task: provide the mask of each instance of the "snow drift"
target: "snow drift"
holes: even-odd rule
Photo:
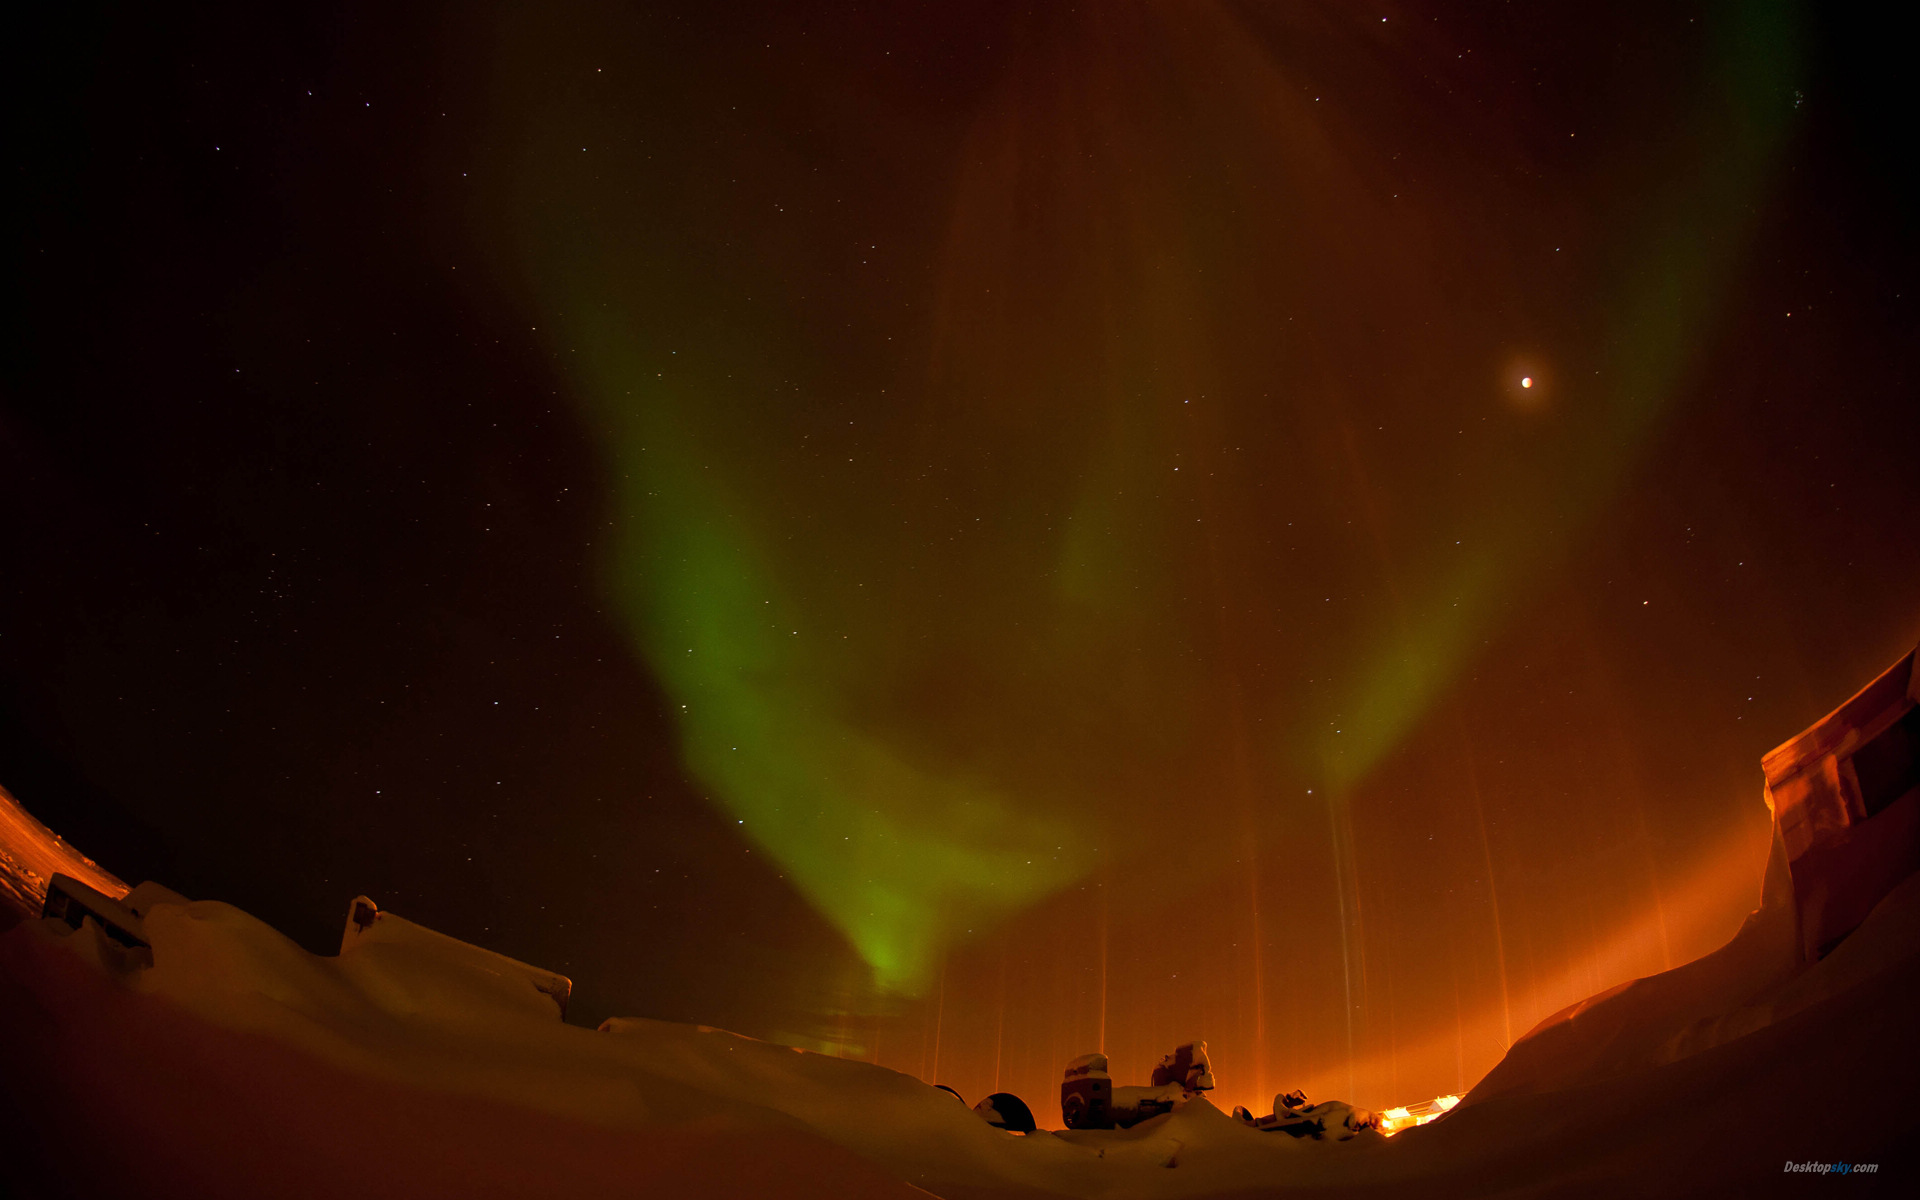
[[[1374,1132],[1324,1143],[1267,1133],[1217,1111],[1202,1095],[1128,1129],[1014,1133],[992,1127],[951,1094],[898,1072],[696,1026],[618,1017],[593,1030],[564,1023],[568,980],[416,926],[358,897],[349,908],[339,956],[314,956],[237,908],[142,884],[115,906],[18,917],[0,936],[0,1069],[6,1073],[7,1182],[18,1195],[254,1197],[761,1196],[1002,1198],[1311,1195],[1798,1195],[1807,1183],[1784,1162],[1882,1163],[1848,1187],[1894,1186],[1913,1165],[1910,1096],[1920,1065],[1912,1014],[1920,982],[1920,850],[1910,839],[1920,795],[1913,655],[1766,762],[1776,833],[1760,906],[1728,946],[1689,965],[1604,992],[1541,1023],[1447,1116],[1389,1139]]]

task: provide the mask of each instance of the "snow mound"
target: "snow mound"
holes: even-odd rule
[[[1767,762],[1777,824],[1760,906],[1728,946],[1684,967],[1606,991],[1542,1022],[1445,1116],[1386,1139],[1344,1105],[1326,1105],[1328,1138],[1295,1138],[1220,1113],[1193,1085],[1211,1081],[1201,1042],[1165,1063],[1168,1111],[1123,1128],[1016,1133],[990,1124],[946,1092],[901,1073],[698,1026],[616,1017],[594,1031],[564,1023],[570,980],[383,913],[365,896],[351,904],[339,956],[314,956],[240,909],[143,884],[129,892],[0,796],[0,864],[79,865],[85,885],[34,918],[17,896],[49,894],[24,873],[9,911],[25,916],[0,936],[0,1127],[9,1139],[0,1187],[33,1195],[229,1198],[606,1196],[907,1197],[989,1200],[1324,1196],[1804,1195],[1805,1182],[1782,1162],[1883,1163],[1883,1173],[1855,1175],[1853,1190],[1909,1176],[1920,1126],[1909,1096],[1920,1065],[1911,1019],[1920,976],[1920,690],[1911,655]],[[1099,1054],[1073,1063],[1090,1095],[1111,1083]]]
[[[1184,1198],[1300,1192],[1454,1195],[1552,1193],[1575,1179],[1632,1180],[1641,1194],[1702,1194],[1730,1178],[1763,1191],[1784,1157],[1869,1160],[1911,1124],[1897,1106],[1920,1062],[1905,1028],[1920,969],[1920,880],[1908,880],[1840,948],[1810,969],[1701,1021],[1718,967],[1624,990],[1589,1014],[1641,995],[1628,1018],[1610,1019],[1604,1050],[1588,1039],[1557,1058],[1546,1035],[1488,1078],[1514,1084],[1391,1141],[1369,1130],[1347,1141],[1316,1142],[1263,1131],[1218,1111],[1203,1095],[1131,1128],[1014,1134],[994,1128],[946,1093],[900,1073],[699,1026],[617,1017],[595,1031],[563,1023],[542,971],[403,923],[331,957],[314,956],[234,906],[134,890],[152,953],[129,951],[92,921],[31,920],[0,936],[0,1065],[37,1100],[11,1126],[32,1131],[41,1168],[68,1178],[78,1160],[98,1186],[74,1186],[74,1194],[115,1194],[158,1177],[192,1185],[199,1195],[537,1195],[631,1195],[639,1183],[693,1195],[938,1195],[957,1200],[1050,1196]],[[1846,1096],[1851,1103],[1804,1107],[1789,1131],[1752,1116],[1778,1096]],[[1678,1164],[1672,1182],[1641,1179],[1647,1162]],[[1685,1123],[1649,1112],[1654,1100],[1685,1106]]]

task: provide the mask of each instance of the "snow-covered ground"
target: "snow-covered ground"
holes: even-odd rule
[[[9,1087],[12,1180],[28,1194],[254,1196],[750,1195],[1157,1198],[1318,1193],[1407,1195],[1728,1194],[1806,1187],[1785,1161],[1874,1162],[1900,1157],[1916,1123],[1906,1105],[1920,1075],[1920,1038],[1911,1033],[1920,976],[1920,877],[1910,877],[1838,951],[1803,971],[1782,958],[1783,895],[1776,875],[1764,906],[1726,951],[1549,1019],[1446,1118],[1396,1136],[1317,1142],[1257,1131],[1199,1100],[1128,1130],[1012,1134],[992,1128],[948,1093],[886,1068],[770,1044],[712,1029],[635,1018],[610,1020],[600,1031],[564,1024],[551,977],[384,914],[367,934],[350,933],[339,957],[316,957],[233,906],[135,890],[151,954],[112,941],[98,926],[29,918],[0,935],[0,1058]]]

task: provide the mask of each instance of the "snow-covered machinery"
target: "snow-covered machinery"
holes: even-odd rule
[[[1061,1089],[1061,1101],[1064,1122],[1069,1129],[1112,1128],[1110,1113],[1113,1089],[1106,1056],[1097,1052],[1076,1057],[1067,1065]]]
[[[1358,1108],[1342,1101],[1327,1101],[1310,1105],[1303,1091],[1297,1089],[1293,1092],[1276,1095],[1272,1114],[1256,1118],[1246,1107],[1236,1107],[1233,1116],[1262,1131],[1281,1132],[1297,1138],[1344,1141],[1370,1130],[1381,1128],[1381,1118],[1372,1111]]]
[[[1178,1083],[1186,1092],[1211,1091],[1215,1085],[1207,1054],[1207,1045],[1203,1040],[1180,1045],[1156,1066],[1150,1078],[1150,1084],[1156,1088]]]
[[[972,1110],[994,1127],[1016,1133],[1032,1133],[1036,1131],[1037,1125],[1031,1110],[1018,1096],[1011,1093],[1001,1092],[984,1097]]]
[[[129,948],[145,949],[149,946],[140,916],[125,904],[76,879],[57,872],[48,884],[41,916],[61,920],[77,931],[89,917],[93,919],[110,938]]]
[[[1125,1128],[1173,1110],[1196,1093],[1213,1089],[1214,1081],[1204,1040],[1183,1044],[1164,1057],[1153,1071],[1149,1086],[1113,1086],[1106,1057],[1099,1053],[1083,1055],[1069,1062],[1063,1078],[1061,1097],[1063,1120],[1070,1130]]]

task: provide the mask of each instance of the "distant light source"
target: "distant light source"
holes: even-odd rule
[[[1379,1128],[1383,1134],[1391,1136],[1405,1129],[1428,1123],[1449,1111],[1461,1101],[1459,1096],[1447,1095],[1425,1102],[1387,1109],[1379,1113]]]
[[[1531,388],[1533,385],[1533,380],[1531,376],[1522,377],[1521,384],[1522,388]]]

